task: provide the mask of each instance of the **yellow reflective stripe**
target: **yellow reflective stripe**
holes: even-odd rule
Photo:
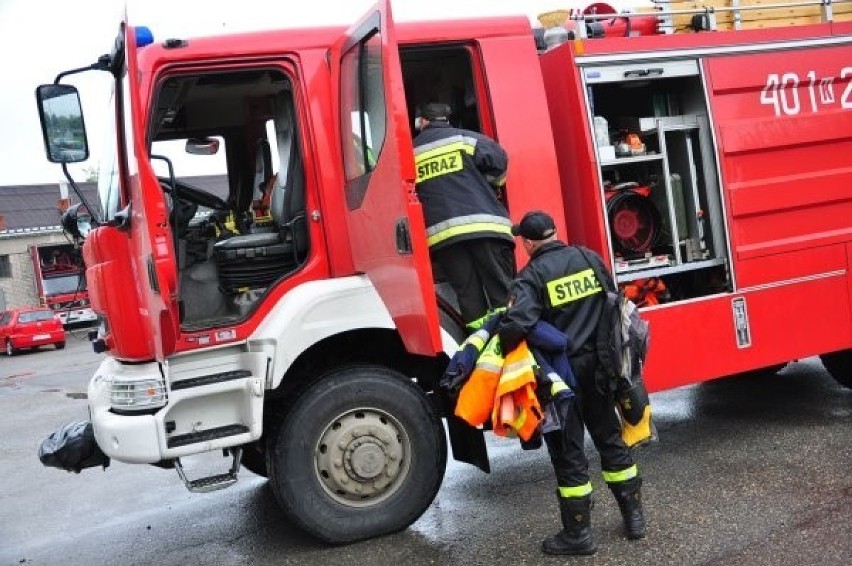
[[[495,187],[501,187],[505,185],[506,179],[506,175],[505,173],[497,177],[495,177],[490,175],[486,175],[486,178],[489,183],[490,184]]]
[[[466,234],[481,232],[495,232],[505,234],[511,236],[511,227],[495,223],[485,222],[480,223],[474,223],[451,227],[436,233],[426,239],[429,246],[433,246],[450,238]]]
[[[480,330],[485,323],[487,321],[494,315],[501,312],[505,311],[507,307],[497,307],[486,312],[486,314],[481,317],[470,322],[465,325],[470,331],[485,332]],[[483,334],[487,339],[488,333]]]
[[[566,487],[560,486],[558,488],[560,497],[565,498],[577,498],[584,497],[592,493],[592,484],[589,482],[579,486]]]
[[[557,381],[554,381],[551,386],[551,390],[550,392],[552,396],[554,396],[561,391],[570,389],[567,384],[566,384],[561,380]]]
[[[479,318],[472,321],[465,326],[469,329],[479,331],[483,325],[492,313],[488,311],[486,314]]]
[[[521,410],[516,418],[511,425],[513,429],[517,431],[522,428],[527,418],[527,411]]]
[[[462,347],[469,345],[474,345],[478,351],[482,351],[489,336],[488,332],[482,330],[478,330],[472,334],[462,343]]]
[[[472,156],[475,152],[475,145],[459,141],[450,144],[442,145],[430,150],[424,151],[415,155],[415,163],[418,164],[425,160],[426,160],[451,152],[456,152],[463,151]]]
[[[501,353],[499,338],[496,336],[489,340],[477,361],[475,367],[479,369],[495,373],[499,373],[503,367],[504,359]]]
[[[638,469],[635,464],[621,471],[602,471],[603,478],[606,483],[619,483],[627,481],[637,476],[638,474]]]
[[[480,360],[476,363],[475,368],[476,370],[480,370],[493,373],[499,373],[502,366],[499,364],[484,362]]]
[[[594,270],[590,268],[579,272],[547,282],[546,286],[551,305],[555,307],[580,299],[593,295],[602,291],[601,285],[594,274]]]

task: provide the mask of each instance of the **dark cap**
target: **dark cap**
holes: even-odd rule
[[[451,108],[448,104],[435,102],[423,104],[420,110],[421,116],[427,120],[448,120],[451,113]]]
[[[515,236],[520,236],[529,240],[533,240],[537,241],[544,240],[554,235],[556,231],[554,220],[550,215],[542,211],[532,211],[525,214],[519,223],[512,226],[511,232]]]

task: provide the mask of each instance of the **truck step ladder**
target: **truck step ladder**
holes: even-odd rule
[[[175,467],[179,476],[189,491],[197,493],[210,492],[229,487],[237,482],[237,476],[241,463],[242,448],[237,447],[223,450],[223,456],[227,457],[229,453],[232,457],[232,464],[228,472],[220,474],[213,475],[192,480],[188,479],[179,458],[175,459]]]

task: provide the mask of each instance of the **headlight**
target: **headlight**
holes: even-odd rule
[[[167,401],[167,394],[164,381],[160,378],[149,376],[116,375],[112,377],[109,388],[111,405],[114,411],[121,413],[136,412],[150,412],[155,409],[165,406]]]

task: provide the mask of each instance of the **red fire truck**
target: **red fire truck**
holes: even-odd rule
[[[654,337],[646,372],[648,390],[657,391],[819,355],[837,380],[852,386],[852,326],[849,265],[852,242],[852,23],[835,21],[769,29],[633,36],[626,25],[618,38],[584,21],[541,49],[526,17],[395,24],[384,0],[352,28],[280,30],[204,39],[171,39],[155,44],[146,28],[123,24],[112,51],[87,68],[68,71],[37,90],[49,159],[62,164],[87,157],[85,145],[72,155],[50,150],[58,127],[85,140],[77,90],[60,79],[89,68],[114,76],[114,153],[102,161],[99,211],[88,234],[76,230],[71,209],[66,224],[83,244],[92,305],[105,322],[94,347],[108,353],[89,385],[88,396],[97,444],[116,461],[174,467],[192,490],[212,490],[235,482],[240,464],[270,479],[275,497],[294,522],[324,541],[345,542],[404,529],[427,508],[441,485],[447,452],[445,425],[455,458],[489,468],[481,431],[460,426],[437,399],[436,383],[463,333],[450,296],[433,283],[421,209],[415,194],[411,126],[416,105],[437,99],[453,106],[452,123],[496,137],[511,157],[504,199],[514,220],[533,208],[554,212],[561,236],[602,253],[620,283],[642,303]],[[203,190],[181,171],[183,159],[223,158],[226,195]],[[217,449],[230,458],[227,473],[187,479],[181,459]],[[179,158],[156,149],[172,144],[187,152]]]
[[[97,316],[89,306],[88,290],[86,286],[85,271],[80,251],[71,244],[51,244],[53,245],[29,246],[30,256],[32,262],[35,290],[41,304],[50,308],[56,313],[65,327],[93,324],[97,321]]]

